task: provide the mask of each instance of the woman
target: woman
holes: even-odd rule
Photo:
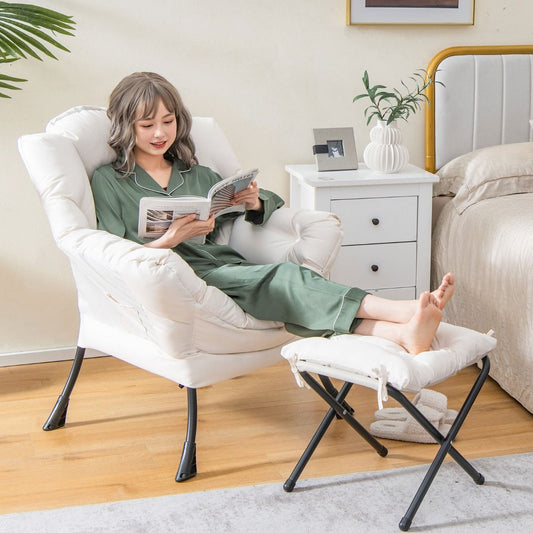
[[[383,337],[403,346],[409,352],[415,354],[428,350],[442,316],[442,309],[453,294],[454,282],[452,274],[447,274],[437,291],[424,293],[419,300],[397,301],[382,299],[357,288],[349,287],[324,279],[309,269],[290,263],[263,265],[250,264],[231,247],[214,243],[214,239],[221,222],[238,214],[232,213],[201,221],[194,214],[175,220],[163,236],[148,242],[140,240],[137,233],[139,200],[144,196],[171,196],[194,195],[205,196],[212,185],[221,179],[214,171],[197,163],[193,141],[190,136],[191,118],[176,89],[158,74],[145,72],[129,75],[119,83],[110,96],[108,115],[111,121],[110,145],[118,155],[115,163],[98,168],[93,175],[92,186],[99,228],[150,247],[171,249],[180,255],[206,283],[217,287],[228,295],[244,310],[258,319],[283,321],[288,330],[302,336],[310,336],[353,333]],[[233,200],[235,204],[245,204],[245,220],[255,224],[264,224],[270,215],[284,203],[276,194],[260,189],[254,181],[247,189],[236,194]],[[206,235],[205,244],[193,244],[186,241],[192,237]]]

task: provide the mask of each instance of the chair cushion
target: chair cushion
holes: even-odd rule
[[[46,132],[63,136],[72,139],[86,170],[89,179],[96,168],[114,161],[116,157],[114,150],[107,144],[110,131],[110,123],[105,109],[101,107],[83,105],[71,108],[49,121],[46,127]]]
[[[54,118],[47,124],[46,132],[64,136],[72,139],[78,151],[90,178],[96,168],[115,160],[116,154],[107,143],[110,131],[110,122],[105,108],[87,105],[80,105],[72,108]],[[229,177],[240,170],[240,165],[224,133],[214,119],[210,117],[193,117],[191,131],[191,135],[195,144],[197,157],[200,163],[213,169],[224,177]]]
[[[416,355],[409,354],[400,346],[388,340],[376,337],[356,335],[339,335],[328,338],[318,337],[305,338],[291,343],[282,348],[282,356],[288,360],[300,386],[303,386],[303,381],[298,374],[301,370],[320,374],[376,389],[378,393],[378,403],[387,399],[386,382],[404,392],[417,392],[423,388],[443,381],[467,366],[474,364],[495,347],[497,340],[490,335],[441,322],[430,350]]]
[[[241,170],[239,162],[224,132],[213,118],[209,117],[193,117],[191,132],[191,136],[194,142],[196,150],[196,155],[200,164],[208,167],[220,174],[224,178],[230,177]]]

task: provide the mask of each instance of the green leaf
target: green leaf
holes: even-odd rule
[[[0,29],[0,39],[1,55],[3,60],[9,57],[11,57],[15,59],[19,58],[17,53],[18,47],[13,48],[12,44],[2,33],[1,27]]]
[[[6,89],[17,90],[21,90],[21,88],[13,85],[12,84],[8,84],[1,81],[0,82],[0,88]]]
[[[30,4],[25,4],[6,2],[0,2],[0,15],[5,14],[13,19],[24,20],[28,21],[33,25],[38,25],[56,30],[59,28],[73,29],[75,23],[71,16],[65,15],[57,11]]]
[[[6,82],[19,83],[27,81],[26,79],[18,78],[1,74],[0,75],[0,88],[2,89],[17,90],[21,90],[21,88]],[[11,98],[10,96],[4,93],[0,92],[0,98]]]
[[[11,28],[6,28],[0,21],[0,30],[3,34],[3,37],[10,43],[11,49],[15,51],[13,54],[25,59],[27,58],[26,54],[30,55],[36,59],[41,60],[39,56],[32,48],[27,42],[32,40],[32,38],[28,39],[25,35],[22,40],[15,32],[14,34]],[[35,44],[30,42],[31,45],[32,43],[35,47]]]
[[[41,59],[35,49],[54,59],[57,59],[54,54],[47,49],[43,44],[28,33],[14,27],[6,27],[0,22],[0,32],[4,28],[5,35],[10,38],[12,43],[22,49],[35,58],[41,60]],[[68,51],[68,50],[59,43],[39,30],[34,30],[32,33],[36,34],[42,39],[59,48]]]
[[[33,34],[41,39],[58,48],[68,52],[69,50],[56,40],[38,28],[32,26],[27,24],[22,24],[14,24],[11,26],[15,26],[19,29],[12,27],[12,31],[18,34],[23,36],[29,33]]]
[[[10,76],[4,74],[0,74],[0,80],[6,81],[17,82],[23,82],[27,81],[26,79],[18,78]]]
[[[13,57],[4,57],[0,55],[0,63],[8,63],[16,61],[20,59],[21,58]]]
[[[40,60],[42,55],[57,59],[50,49],[54,48],[68,52],[70,51],[50,34],[59,34],[73,37],[76,24],[72,17],[53,10],[30,4],[15,3],[0,1],[0,64],[9,63],[22,59],[34,58]],[[22,89],[14,84],[25,82],[25,79],[12,77],[0,73],[0,89],[19,90]],[[0,98],[11,98],[8,94],[0,92]]]
[[[435,76],[437,71],[430,77],[425,69],[419,69],[408,76],[408,82],[400,81],[400,89],[394,88],[389,90],[386,86],[380,85],[370,86],[368,71],[365,70],[362,80],[366,91],[354,97],[353,102],[366,97],[370,99],[370,103],[364,111],[364,115],[367,119],[367,126],[375,116],[390,123],[394,120],[401,119],[406,120],[413,114],[420,110],[423,104],[431,104],[425,90],[433,83],[438,83],[444,86],[443,82],[435,82]]]
[[[39,53],[55,58],[48,45],[68,52],[69,50],[46,32],[58,33],[71,36],[75,26],[75,22],[71,17],[53,10],[29,4],[24,4],[0,2],[0,48],[3,59],[8,56],[26,58],[28,55],[41,60]]]

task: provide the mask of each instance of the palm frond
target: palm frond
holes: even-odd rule
[[[14,83],[21,83],[27,81],[26,79],[18,78],[6,75],[0,74],[0,89],[21,90],[21,88],[11,84]],[[10,96],[0,91],[0,98],[10,98]]]
[[[73,36],[75,22],[71,17],[53,10],[29,4],[24,4],[5,2],[0,2],[0,55],[10,55],[14,57],[26,58],[27,54],[37,59],[41,59],[40,53],[55,58],[48,45],[68,52],[68,49],[48,33],[59,33],[64,35]]]
[[[53,10],[30,4],[25,4],[0,1],[0,64],[7,63],[31,57],[40,60],[45,56],[57,59],[51,49],[58,49],[69,53],[67,48],[51,35],[59,34],[73,37],[76,24],[72,17]],[[0,74],[0,89],[15,90],[21,90],[16,84],[25,82],[25,79]],[[0,92],[0,98],[10,98],[7,94]]]

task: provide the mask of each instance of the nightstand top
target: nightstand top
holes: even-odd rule
[[[334,171],[326,171],[318,172],[314,164],[302,164],[286,165],[285,170],[291,174],[303,180],[310,185],[317,187],[331,187],[340,186],[344,187],[352,185],[376,185],[418,183],[431,183],[439,181],[438,176],[413,165],[409,164],[402,171],[391,174],[378,173],[368,169],[364,163],[358,162],[358,170]]]

